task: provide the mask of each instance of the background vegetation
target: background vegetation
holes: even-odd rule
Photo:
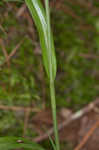
[[[85,1],[75,1],[64,0],[66,1],[51,2],[51,17],[52,29],[54,34],[54,38],[56,50],[57,63],[58,67],[57,75],[55,84],[56,88],[56,95],[58,112],[61,108],[65,107],[74,110],[72,111],[78,110],[99,96],[99,82],[98,78],[99,74],[99,34],[99,4],[98,0],[92,1],[91,2]],[[38,111],[50,107],[48,82],[43,68],[42,61],[41,51],[37,32],[27,9],[23,3],[15,2],[17,3],[9,3],[1,1],[0,4],[0,105],[28,107],[33,107]],[[24,120],[23,122],[24,115],[23,111],[15,112],[7,110],[0,110],[0,135],[12,135],[21,136],[23,133]],[[26,136],[34,137],[38,134],[35,131],[31,132],[31,128],[26,129]],[[6,62],[8,56],[15,48],[17,49],[13,56]],[[31,113],[30,121],[35,114],[36,113]],[[21,13],[22,8],[25,10]]]

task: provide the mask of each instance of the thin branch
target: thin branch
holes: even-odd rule
[[[6,63],[10,61],[11,57],[13,57],[16,53],[17,51],[20,47],[23,42],[23,39],[21,42],[16,45],[16,46],[12,51],[7,57],[5,61],[4,60],[3,64],[0,65],[1,68],[5,63]]]
[[[85,58],[88,59],[99,59],[99,56],[98,55],[88,54],[81,53],[80,56]]]
[[[88,132],[82,140],[81,143],[73,150],[79,150],[86,144],[88,140],[96,129],[97,128],[99,127],[99,119],[94,125]]]
[[[1,38],[0,42],[1,48],[2,46],[2,51],[6,59],[5,61],[7,62],[8,67],[10,67],[10,61],[8,59],[8,54],[3,41]]]
[[[2,110],[6,110],[17,111],[22,111],[26,112],[27,111],[36,112],[41,111],[37,108],[25,107],[14,106],[10,106],[0,105],[0,109]]]
[[[0,25],[0,29],[6,36],[7,34],[5,30],[1,24]]]
[[[99,104],[99,98],[96,99],[96,100],[85,107],[83,108],[79,111],[78,111],[75,113],[71,115],[70,116],[70,117],[61,123],[59,124],[58,129],[59,131],[71,123],[75,120],[77,120],[83,116],[87,113],[91,111],[91,109],[92,111],[94,107]],[[40,142],[48,138],[50,134],[50,137],[53,133],[53,129],[52,127],[49,131],[48,129],[48,132],[42,135],[37,137],[34,139],[33,140],[33,141],[38,142]]]
[[[26,5],[24,3],[19,9],[16,15],[16,17],[18,17],[19,18],[24,12],[26,8]]]
[[[27,111],[25,112],[24,125],[23,133],[23,137],[25,137],[26,131],[28,127],[29,118],[31,110],[29,109],[31,108],[27,109]]]

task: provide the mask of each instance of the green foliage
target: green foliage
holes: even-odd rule
[[[30,142],[29,140],[22,138],[18,138],[20,137],[16,138],[18,137],[0,137],[0,150],[4,149],[2,150],[8,150],[20,148],[24,148],[26,150],[44,150],[42,147],[37,144],[33,142]]]
[[[44,62],[45,70],[46,70],[50,83],[49,81],[50,88],[51,104],[52,108],[53,120],[54,127],[55,139],[56,148],[57,150],[61,149],[59,147],[58,130],[57,127],[56,110],[56,102],[55,97],[54,82],[56,75],[56,60],[55,56],[54,47],[53,39],[50,27],[50,15],[49,4],[49,0],[45,0],[45,4],[46,12],[44,10],[40,1],[38,0],[26,0],[26,3],[31,13],[34,20],[39,33],[40,43],[41,41],[42,53]]]
[[[49,65],[50,67],[49,63],[51,59],[52,66],[52,70],[51,70],[53,75],[53,79],[55,79],[56,73],[56,61],[55,57],[54,46],[52,36],[51,39],[51,53],[48,47],[48,41],[49,43],[48,39],[49,40],[47,37],[49,36],[47,35],[49,31],[48,32],[47,24],[46,15],[43,7],[40,1],[41,0],[26,0],[26,3],[29,9],[34,20],[39,33],[40,40],[42,49],[42,53],[44,62],[44,65],[48,76],[50,79],[50,69]]]
[[[99,59],[89,58],[83,57],[81,54],[97,56],[98,58],[99,52],[99,21],[98,17],[92,16],[88,10],[76,5],[74,6],[70,5],[69,2],[65,1],[66,5],[70,7],[73,11],[75,15],[74,17],[60,11],[52,8],[52,16],[51,20],[54,33],[55,45],[57,53],[56,54],[58,66],[58,71],[55,83],[56,87],[56,93],[57,104],[58,108],[65,107],[69,107],[77,110],[85,105],[99,96],[99,82],[98,77],[99,63]],[[43,88],[45,91],[44,95],[46,100],[46,105],[49,106],[50,100],[48,84],[42,85],[43,82],[49,83],[47,76],[41,77],[42,72],[41,69],[42,68],[41,61],[41,52],[39,47],[39,55],[36,51],[36,47],[34,43],[39,43],[36,32],[32,36],[28,29],[29,23],[22,15],[19,19],[15,17],[17,11],[21,4],[16,3],[11,5],[11,10],[7,7],[6,2],[0,1],[0,23],[6,32],[6,34],[0,29],[0,37],[4,40],[6,49],[9,54],[12,51],[16,44],[20,42],[23,37],[25,37],[24,43],[20,47],[15,55],[11,58],[10,62],[11,66],[7,67],[6,63],[3,67],[0,66],[0,100],[0,104],[4,104],[10,106],[17,105],[24,106],[28,106],[32,105],[36,107],[41,107],[44,101],[43,92]],[[15,112],[5,111],[0,111],[0,121],[1,119],[0,128],[0,136],[6,135],[21,136],[23,132],[23,127],[24,123],[23,120],[24,114],[19,113]],[[26,130],[27,131],[26,135],[33,138],[37,135],[32,128]],[[3,64],[5,58],[2,52],[2,49],[0,45],[0,65]],[[61,149],[71,149],[72,146],[63,145]],[[99,2],[93,2],[95,7],[99,7]],[[50,145],[46,144],[46,149],[50,149]],[[90,29],[89,25],[92,25],[92,28]],[[35,29],[33,25],[33,30]],[[78,18],[75,18],[76,15]]]
[[[65,107],[70,107],[74,109],[79,109],[99,95],[98,92],[98,85],[99,83],[96,78],[95,75],[92,75],[95,70],[98,71],[98,67],[99,63],[98,58],[97,59],[91,58],[87,58],[81,55],[85,54],[85,56],[95,55],[95,56],[99,55],[99,51],[98,47],[99,41],[99,36],[96,31],[95,26],[93,26],[93,30],[80,30],[79,27],[80,26],[76,19],[71,19],[73,18],[69,16],[62,13],[63,12],[58,12],[54,10],[52,14],[54,14],[52,19],[55,43],[57,52],[56,55],[57,53],[58,72],[56,80],[56,88],[57,96],[56,94],[57,103],[58,107],[67,106]],[[90,16],[90,19],[93,25],[96,22],[93,16]],[[88,19],[86,16],[85,22],[85,23],[89,25],[88,23]],[[60,24],[56,23],[59,19],[60,20]],[[88,13],[85,15],[88,16]],[[83,11],[84,13],[84,8]],[[97,45],[96,43],[97,40]]]
[[[33,76],[33,70],[31,70],[31,68],[27,67],[33,63],[35,59],[33,59],[34,57],[33,51],[32,49],[33,45],[32,45],[30,40],[27,38],[25,38],[24,43],[24,45],[23,43],[21,48],[20,46],[20,50],[18,54],[18,59],[16,58],[12,59],[11,66],[11,68],[5,68],[7,67],[1,68],[1,69],[0,73],[2,82],[1,84],[3,84],[0,91],[0,98],[3,103],[3,104],[14,105],[14,104],[19,105],[23,105],[23,100],[24,102],[24,106],[27,106],[30,102],[31,100],[35,99],[35,100],[39,99],[39,96],[37,96],[37,92],[36,87],[38,90],[38,88],[35,83],[35,80]],[[11,51],[14,47],[13,45],[9,45],[12,47],[6,49],[9,51],[10,53]],[[29,52],[25,51],[26,48],[27,50],[29,46],[30,47]],[[26,57],[30,55],[32,57]],[[23,74],[23,71],[27,71],[25,72]],[[15,64],[17,64],[16,68],[15,65]],[[10,78],[9,79],[9,80],[6,79]],[[24,59],[24,64],[23,62]],[[5,102],[4,100],[5,98]]]

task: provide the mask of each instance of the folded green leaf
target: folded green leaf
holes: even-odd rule
[[[10,150],[14,149],[23,148],[26,150],[44,150],[42,147],[37,144],[33,142],[30,142],[29,140],[19,137],[21,138],[17,137],[0,137],[0,150]]]
[[[47,33],[48,33],[46,18],[45,10],[44,9],[40,1],[41,0],[25,0],[26,3],[28,7],[35,22],[37,29],[39,33],[40,41],[42,50],[43,60],[45,68],[46,71],[49,78],[50,78],[50,71],[52,72],[53,77],[52,77],[54,81],[56,74],[56,60],[54,47],[52,33],[51,36],[51,52],[49,52],[48,43]],[[51,64],[52,66],[51,65],[52,70],[50,70],[50,65],[49,62],[51,62]],[[50,54],[51,56],[48,55]],[[52,60],[49,60],[50,59]]]

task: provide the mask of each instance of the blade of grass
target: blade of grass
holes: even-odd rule
[[[52,55],[51,56],[52,49],[51,34],[50,19],[50,11],[49,4],[49,0],[45,0],[46,15],[47,25],[47,35],[48,45],[49,59],[49,63],[50,77],[50,90],[51,100],[52,112],[53,116],[54,128],[55,137],[56,147],[57,150],[60,150],[59,140],[58,131],[57,125],[56,110],[56,104],[55,93],[54,82],[53,77],[53,73],[52,75],[53,71],[52,66],[53,66],[52,61],[53,58],[51,57]]]
[[[29,9],[34,21],[38,31],[40,39],[40,42],[42,50],[43,62],[45,67],[46,73],[47,71],[48,78],[50,78],[49,67],[49,57],[48,48],[47,33],[47,27],[46,16],[45,11],[40,1],[41,0],[25,0],[26,3]],[[53,40],[51,40],[52,46],[52,51],[51,56],[52,54],[51,58],[52,56],[52,62],[53,66],[52,64],[53,75],[53,79],[55,79],[56,73],[56,60],[54,47]]]
[[[58,131],[57,123],[56,110],[56,103],[55,94],[54,81],[52,83],[50,80],[50,87],[51,101],[52,111],[53,119],[54,129],[55,139],[56,149],[59,150],[60,150],[59,140]]]
[[[40,40],[42,49],[42,53],[44,62],[45,69],[49,78],[50,89],[51,101],[52,110],[54,126],[55,139],[56,149],[59,150],[60,150],[58,134],[57,124],[56,111],[56,104],[55,95],[54,82],[56,74],[56,61],[54,49],[54,44],[52,35],[51,31],[50,22],[50,15],[49,4],[49,0],[45,0],[45,4],[46,12],[44,9],[40,1],[41,0],[25,0],[28,7],[31,13],[34,20],[39,33]]]
[[[53,150],[57,150],[56,147],[55,143],[54,142],[50,135],[48,135],[50,141],[53,148]]]
[[[51,102],[53,118],[54,126],[55,139],[56,147],[55,146],[52,140],[51,141],[52,144],[54,149],[59,150],[60,150],[59,140],[58,133],[57,125],[56,110],[56,104],[55,93],[54,82],[56,75],[56,60],[54,48],[53,36],[52,36],[50,24],[50,13],[49,4],[49,0],[45,0],[45,4],[46,12],[45,11],[40,1],[41,0],[25,0],[26,3],[29,9],[34,20],[39,33],[40,41],[42,49],[43,60],[45,68],[46,71],[49,79],[50,88]],[[15,1],[17,0],[12,0]],[[10,0],[6,0],[8,1]]]

